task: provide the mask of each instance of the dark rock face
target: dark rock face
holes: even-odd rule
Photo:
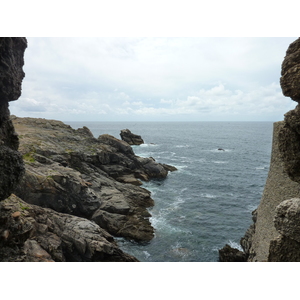
[[[223,248],[219,250],[219,261],[222,262],[245,262],[246,260],[246,255],[241,251],[237,249],[233,248],[227,244],[223,247]]]
[[[8,102],[14,100],[18,99],[21,93],[21,84],[25,74],[24,73],[22,68],[24,64],[24,52],[27,46],[27,42],[25,38],[0,38],[0,171],[0,200],[2,200],[9,196],[24,173],[24,168],[22,158],[17,150],[19,142],[13,126],[9,116]]]
[[[9,198],[0,203],[0,261],[13,262],[50,262],[81,261],[85,262],[94,261],[106,261],[133,262],[138,260],[120,250],[111,235],[94,223],[86,219],[66,214],[59,213],[52,210],[29,204],[12,194]]]
[[[249,229],[241,242],[248,257],[248,261],[295,262],[300,261],[300,197],[300,116],[300,108],[298,103],[295,109],[286,113],[283,122],[278,122],[274,124],[272,152],[271,163],[267,181],[263,194],[261,202],[257,210],[257,220],[252,226],[252,231]],[[289,46],[282,64],[282,69],[280,81],[282,89],[284,95],[289,97],[296,102],[300,102],[300,39],[298,39]]]
[[[283,261],[287,262],[300,261],[300,240],[299,236],[300,232],[300,167],[300,107],[298,103],[295,109],[290,111],[285,114],[284,121],[274,123],[272,151],[269,173],[264,190],[261,201],[254,215],[253,223],[247,231],[245,235],[241,240],[241,244],[246,255],[248,261]],[[280,83],[284,95],[289,97],[296,102],[300,102],[300,39],[296,39],[289,47],[283,62]]]
[[[299,102],[300,100],[300,88],[299,84],[300,80],[300,39],[298,39],[292,43],[287,50],[285,58],[282,64],[282,66],[280,82],[282,89],[284,95],[289,97],[293,100]]]
[[[9,116],[8,101],[17,100],[21,93],[21,84],[24,74],[22,67],[24,63],[23,56],[27,43],[25,38],[0,38],[0,201],[0,261],[28,261],[32,262],[49,261],[137,261],[137,259],[121,251],[115,242],[111,234],[139,241],[149,241],[154,237],[154,230],[150,223],[147,208],[155,204],[148,191],[136,185],[142,184],[139,179],[164,178],[173,167],[156,163],[154,159],[136,158],[129,144],[107,135],[95,139],[89,129],[85,127],[75,130],[60,121],[28,118],[21,119]],[[14,129],[15,124],[20,140]],[[22,199],[11,192],[18,194]]]
[[[122,140],[126,142],[130,145],[139,145],[144,143],[144,140],[142,139],[140,135],[133,134],[129,129],[122,129],[120,135]]]
[[[153,178],[163,178],[167,176],[168,171],[163,165],[156,162],[151,158],[140,158],[135,155],[130,145],[109,135],[102,135],[95,139],[87,128],[75,130],[60,121],[29,118],[19,118],[12,116],[13,123],[20,137],[20,145],[19,150],[23,156],[26,167],[26,172],[15,191],[15,194],[27,202],[32,204],[50,208],[56,211],[90,219],[115,236],[125,237],[137,241],[150,241],[154,235],[154,230],[149,220],[150,214],[146,209],[154,205],[150,192],[136,185],[141,184],[139,179],[146,180]]]
[[[25,38],[0,38],[0,103],[16,100],[20,97],[21,93],[21,84],[25,74],[22,69],[24,62],[24,52],[27,46],[27,42]]]
[[[300,183],[300,111],[299,104],[295,109],[290,111],[285,114],[284,125],[279,134],[279,147],[285,166],[285,170],[292,180]],[[295,101],[300,101],[300,39],[298,39],[290,45],[286,53],[285,59],[282,64],[282,76],[280,80],[283,94],[290,97]]]
[[[17,100],[21,93],[21,85],[24,74],[22,67],[24,63],[23,55],[27,44],[26,38],[0,38],[0,171],[0,227],[0,261],[28,261],[32,262],[49,261],[138,261],[133,257],[126,254],[119,249],[112,236],[93,222],[80,217],[59,213],[47,208],[31,205],[11,193],[19,184],[25,170],[23,159],[31,162],[32,156],[30,150],[28,155],[24,157],[18,152],[19,140],[10,117],[8,106],[9,101]],[[45,186],[38,170],[34,170],[30,179],[41,184],[42,191]],[[54,177],[59,181],[64,180],[74,185],[69,188],[78,187],[71,176],[66,179],[63,175]],[[83,128],[78,134],[92,137],[87,128]],[[37,157],[46,164],[52,161],[36,153]],[[54,180],[47,186],[53,189],[58,186]],[[81,185],[88,187],[89,183],[80,180]],[[60,185],[61,191],[67,192]],[[37,194],[41,194],[41,190],[37,190]],[[62,161],[61,166],[66,162]],[[50,148],[48,154],[52,152]],[[27,172],[25,177],[29,177]]]

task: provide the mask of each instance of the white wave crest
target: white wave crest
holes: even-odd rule
[[[148,143],[150,144],[145,143],[138,146],[143,148],[144,147],[156,147],[159,145],[152,143]]]
[[[264,170],[266,168],[264,167],[257,167],[254,169],[259,170]]]
[[[207,193],[201,193],[200,195],[205,198],[215,198],[218,196],[214,195]]]
[[[228,245],[233,248],[237,249],[241,251],[243,251],[243,250],[240,244],[231,240],[229,240]]]

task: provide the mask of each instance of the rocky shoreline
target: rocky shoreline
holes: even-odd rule
[[[112,236],[121,237],[138,242],[148,242],[154,237],[154,229],[149,221],[150,215],[147,209],[155,204],[149,191],[141,187],[143,181],[147,181],[153,178],[165,178],[169,171],[174,171],[176,168],[158,163],[152,158],[137,157],[128,143],[106,134],[95,138],[87,127],[80,128],[76,130],[60,121],[11,116],[8,108],[10,101],[20,98],[22,81],[25,75],[23,70],[25,49],[27,48],[27,38],[0,38],[0,215],[0,261],[137,261],[137,259],[119,249]],[[143,143],[141,137],[133,134],[128,129],[122,131],[125,140],[129,138],[131,143]]]
[[[269,173],[265,186],[260,204],[256,210],[252,213],[253,217],[253,223],[241,239],[240,243],[244,251],[238,251],[227,245],[222,249],[219,250],[219,255],[220,261],[274,262],[300,262],[300,240],[299,236],[300,230],[300,162],[300,110],[299,106],[300,100],[300,37],[288,47],[281,69],[281,75],[280,82],[283,94],[289,97],[298,103],[295,109],[286,113],[283,121],[274,123],[272,149]]]
[[[141,187],[142,181],[147,181],[153,178],[165,178],[170,170],[174,171],[176,168],[158,163],[152,158],[144,158],[136,156],[128,143],[106,134],[95,138],[87,127],[80,128],[76,130],[60,121],[35,118],[19,118],[15,116],[10,117],[20,141],[19,150],[23,158],[25,166],[25,173],[14,191],[13,200],[19,202],[21,206],[26,206],[22,201],[30,205],[30,211],[35,211],[39,207],[45,209],[44,214],[49,215],[49,210],[68,215],[70,220],[84,218],[89,226],[99,226],[99,230],[103,232],[113,240],[112,236],[125,238],[138,242],[149,242],[154,236],[154,229],[149,220],[150,214],[147,209],[155,204],[149,191]],[[37,240],[47,240],[46,236],[41,235],[41,231],[33,230],[39,232],[39,236],[33,239],[38,247],[42,247],[54,260],[56,259],[47,251],[49,247],[42,246]],[[69,258],[77,256],[63,253],[59,255]],[[46,228],[45,235],[52,231]],[[85,240],[86,248],[90,244]],[[113,242],[111,248],[117,247]],[[101,257],[98,253],[95,257]],[[82,256],[77,260],[83,260]],[[129,260],[135,260],[131,256]],[[61,243],[65,243],[64,239]]]
[[[171,166],[167,168],[163,165],[158,163],[152,158],[143,158],[135,155],[130,145],[125,142],[107,134],[94,138],[89,129],[85,127],[76,130],[60,121],[52,120],[28,118],[19,118],[12,116],[12,121],[20,140],[19,150],[23,157],[26,171],[15,191],[16,195],[28,203],[53,209],[58,212],[66,213],[90,219],[114,236],[123,237],[137,241],[150,241],[154,235],[154,230],[149,221],[150,214],[146,208],[153,206],[154,202],[149,191],[139,186],[143,181],[147,181],[153,178],[165,178]]]

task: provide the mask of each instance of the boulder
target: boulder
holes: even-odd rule
[[[300,217],[300,198],[291,198],[293,199],[286,200],[280,203],[276,208],[275,212],[274,223],[275,227],[279,233],[296,241],[300,243],[300,221],[299,223]]]
[[[245,262],[246,260],[246,254],[241,251],[235,248],[232,248],[230,245],[226,244],[223,248],[219,250],[219,261],[222,262]]]
[[[280,82],[283,94],[289,97],[296,102],[300,102],[300,88],[299,84],[300,80],[300,40],[299,38],[293,42],[288,48],[286,52],[286,55],[282,64]]]
[[[129,129],[122,129],[120,133],[121,139],[126,142],[130,145],[140,145],[144,143],[144,142],[140,135],[133,134]]]
[[[279,234],[277,237],[270,241],[270,244],[268,257],[268,261],[273,262],[300,262],[300,224],[299,220],[300,214],[300,198],[292,198],[287,200],[283,201],[276,207],[274,220],[274,224],[276,229]]]
[[[279,134],[279,149],[281,153],[284,164],[285,170],[292,180],[300,183],[300,170],[299,172],[300,163],[300,109],[298,105],[295,109],[290,111],[285,114],[284,125]],[[299,102],[300,98],[300,48],[300,39],[298,39],[291,44],[286,52],[286,55],[282,64],[282,68],[280,82],[283,94],[290,97],[293,100]]]

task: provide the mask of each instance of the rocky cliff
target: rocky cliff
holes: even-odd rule
[[[142,180],[146,181],[152,178],[164,178],[173,167],[157,163],[153,158],[143,158],[135,156],[130,145],[109,135],[103,135],[96,139],[87,127],[76,130],[61,122],[53,120],[10,117],[8,101],[17,100],[21,93],[21,85],[24,74],[22,67],[24,63],[24,52],[27,46],[26,38],[0,38],[0,208],[0,261],[137,261],[137,259],[121,251],[112,236],[120,236],[137,241],[150,241],[154,234],[154,230],[149,221],[150,215],[146,208],[154,205],[150,192],[140,187]]]
[[[295,109],[286,113],[283,121],[274,124],[272,150],[269,173],[264,190],[261,201],[258,207],[253,213],[253,223],[247,231],[245,235],[241,240],[241,245],[244,251],[244,255],[245,261],[254,262],[268,261],[277,262],[283,261],[288,262],[293,262],[300,261],[300,152],[300,108],[298,103]],[[280,82],[282,89],[284,95],[299,103],[300,99],[300,37],[288,47],[282,66]],[[226,247],[219,251],[221,261],[229,261],[226,257],[230,257],[231,261],[239,261],[240,257],[235,255],[236,251],[230,250]]]
[[[168,171],[165,166],[156,162],[153,158],[143,158],[135,155],[130,145],[109,135],[104,134],[95,139],[89,129],[85,127],[75,130],[61,121],[30,118],[18,118],[12,115],[12,120],[20,140],[19,150],[23,157],[26,169],[25,173],[14,193],[28,203],[53,209],[58,212],[66,213],[90,219],[115,236],[124,237],[138,241],[150,241],[154,235],[154,230],[149,221],[150,214],[146,208],[153,206],[154,202],[149,191],[141,187],[141,180],[147,181],[153,178],[166,178]]]
[[[1,172],[0,177],[0,200],[9,196],[21,177],[24,171],[23,161],[21,156],[17,151],[19,143],[18,139],[11,121],[9,117],[10,113],[8,107],[9,101],[17,100],[21,93],[21,83],[25,75],[22,68],[24,64],[24,52],[27,46],[27,42],[25,38],[0,38],[0,168]]]

